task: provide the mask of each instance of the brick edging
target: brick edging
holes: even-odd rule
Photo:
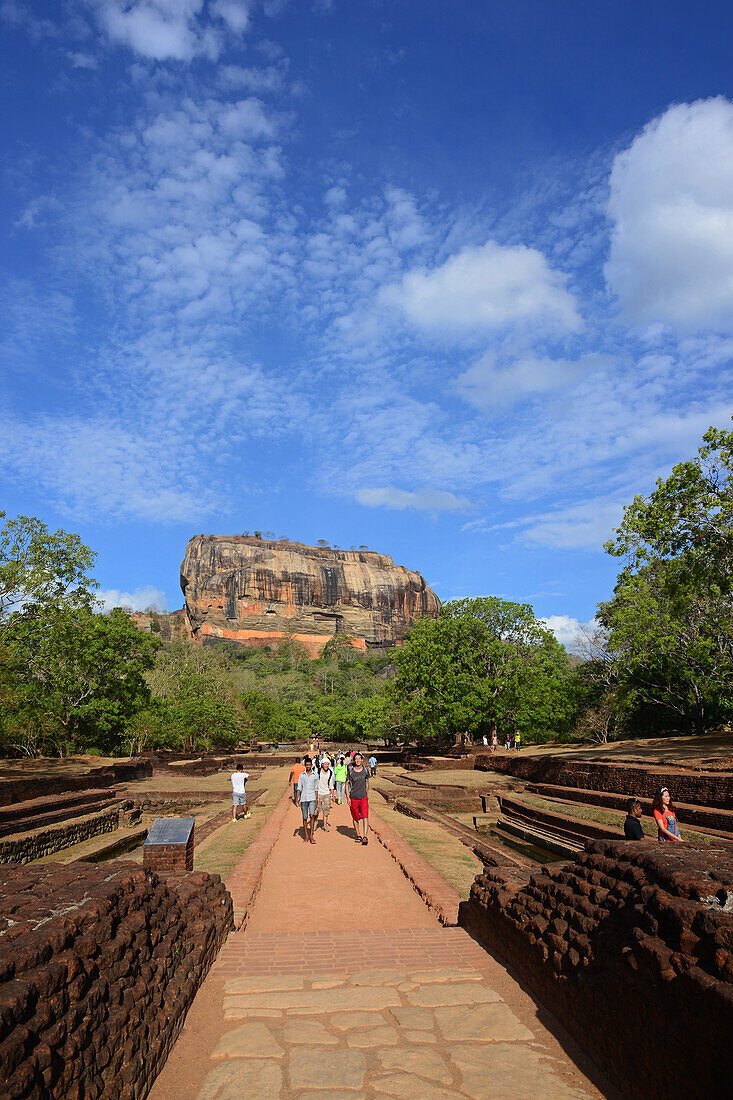
[[[245,927],[253,904],[259,891],[263,872],[287,815],[288,808],[292,803],[292,785],[288,784],[272,811],[244,853],[236,863],[225,884],[232,898],[234,909],[234,924],[235,932],[242,931]]]
[[[459,894],[436,869],[390,826],[385,822],[370,808],[369,825],[375,836],[396,862],[412,885],[431,911],[436,914],[441,924],[448,926],[458,925],[458,911],[461,899]]]

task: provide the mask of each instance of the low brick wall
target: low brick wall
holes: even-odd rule
[[[37,829],[15,839],[0,841],[0,863],[28,863],[45,856],[52,855],[81,842],[101,834],[115,831],[126,822],[133,805],[128,801],[120,801],[108,809],[87,815],[63,824]]]
[[[88,864],[26,868],[15,865],[0,865],[0,1079],[5,1100],[97,1100],[143,1100],[164,1062],[191,1003],[232,924],[232,902],[219,877],[197,872],[162,878],[131,863],[113,862],[100,867]]]
[[[41,798],[48,799],[53,795],[74,791],[84,791],[111,787],[138,779],[149,778],[153,773],[151,760],[133,759],[106,767],[95,768],[81,776],[37,776],[19,779],[0,779],[0,806]]]
[[[579,819],[562,814],[560,806],[556,812],[533,806],[518,799],[498,793],[497,797],[502,813],[510,817],[522,819],[539,826],[544,826],[568,836],[580,838],[610,840],[623,838],[623,821],[619,821],[619,829]]]
[[[559,798],[578,803],[594,805],[598,807],[616,809],[625,813],[628,795],[564,787],[539,783],[528,785],[527,789],[532,793],[552,798]],[[715,830],[733,835],[733,810],[695,806],[674,800],[675,810],[680,824]],[[645,814],[652,817],[652,800],[648,798],[639,798]]]
[[[652,798],[662,785],[669,786],[674,801],[733,810],[733,774],[729,773],[677,770],[667,767],[595,762],[574,759],[567,757],[481,754],[477,756],[474,767],[478,770],[505,774],[533,783],[545,783],[567,787],[596,790]]]
[[[459,923],[509,964],[628,1098],[651,1100],[667,1099],[671,1086],[676,1095],[694,1098],[721,1096],[733,1074],[733,848],[723,843],[717,848],[638,842],[591,841],[576,861],[546,866],[534,874],[498,866],[475,879],[469,901],[461,906]]]

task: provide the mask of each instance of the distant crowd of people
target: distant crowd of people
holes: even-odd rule
[[[504,748],[508,751],[519,751],[521,748],[521,732],[517,730],[514,734],[507,732],[504,737]],[[493,730],[491,737],[490,748],[492,753],[496,753],[498,749],[498,735],[496,730]],[[489,748],[489,740],[488,735],[484,734],[482,739],[484,748]]]

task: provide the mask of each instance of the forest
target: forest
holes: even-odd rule
[[[710,428],[696,456],[675,466],[648,497],[636,496],[604,549],[622,562],[614,592],[598,606],[596,629],[580,640],[577,652],[567,653],[529,605],[487,595],[443,604],[439,618],[417,620],[404,647],[364,655],[341,636],[332,637],[320,658],[312,661],[294,637],[262,650],[177,641],[164,645],[156,634],[139,631],[123,607],[104,614],[95,599],[94,553],[74,532],[51,531],[38,518],[0,514],[0,755],[134,754],[153,749],[196,751],[254,741],[287,742],[318,735],[330,740],[443,745],[488,735],[520,732],[525,743],[572,739],[605,740],[727,728],[733,714],[733,432]]]

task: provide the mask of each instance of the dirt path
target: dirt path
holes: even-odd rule
[[[442,928],[374,836],[367,847],[355,844],[346,807],[335,807],[330,834],[317,830],[315,846],[302,842],[297,809],[289,811],[265,869],[259,894],[245,930],[231,935],[197,997],[169,1060],[150,1093],[151,1100],[482,1100],[532,1095],[548,1100],[596,1100],[601,1095],[571,1060],[539,1019],[545,1016],[507,973],[460,928]]]

